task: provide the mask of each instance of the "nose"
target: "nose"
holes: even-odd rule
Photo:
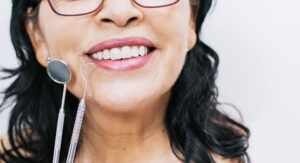
[[[103,23],[108,24],[113,24],[119,27],[129,26],[127,25],[132,24],[139,22],[143,19],[143,15],[142,13],[137,7],[132,0],[104,0],[103,5],[102,3],[102,8],[97,14],[95,18],[96,18],[97,22],[103,24]]]

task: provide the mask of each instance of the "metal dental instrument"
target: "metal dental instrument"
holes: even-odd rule
[[[71,78],[71,71],[67,63],[61,60],[54,59],[50,59],[48,63],[47,70],[47,72],[50,78],[55,82],[60,84],[64,84],[63,93],[62,97],[61,108],[60,107],[57,123],[57,127],[56,131],[55,142],[53,158],[53,163],[58,163],[60,154],[61,145],[63,130],[65,114],[64,108],[66,92],[66,87]]]
[[[85,83],[85,85],[83,97],[80,101],[77,112],[75,122],[73,129],[70,145],[67,158],[67,163],[73,163],[73,161],[75,156],[78,140],[80,135],[81,125],[82,127],[82,122],[86,106],[85,103],[85,98],[87,89],[87,85],[88,85],[87,81],[84,75],[84,71],[87,65],[95,64],[93,63],[88,63],[84,65],[81,72],[81,75]]]

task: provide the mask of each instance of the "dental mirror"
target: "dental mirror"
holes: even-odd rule
[[[61,60],[53,59],[49,59],[48,61],[47,72],[50,78],[55,82],[59,84],[63,84],[64,85],[62,98],[61,107],[59,111],[57,123],[57,127],[56,131],[55,142],[53,158],[53,163],[58,163],[60,154],[61,145],[63,130],[65,114],[64,108],[65,100],[67,85],[71,78],[71,71],[67,63]]]
[[[66,62],[65,62],[61,60],[53,59],[54,60],[50,60],[48,64],[47,71],[50,78],[55,82],[61,84],[65,84],[70,81],[71,77],[71,71],[69,67]]]

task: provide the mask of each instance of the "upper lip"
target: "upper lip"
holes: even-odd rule
[[[101,42],[93,46],[87,53],[87,54],[91,54],[102,51],[105,49],[109,49],[116,48],[124,46],[139,46],[154,47],[154,45],[149,39],[142,37],[128,37],[124,38],[112,39]]]

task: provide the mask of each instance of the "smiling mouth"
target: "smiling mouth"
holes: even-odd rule
[[[141,46],[125,46],[108,49],[105,49],[98,52],[96,52],[92,54],[88,54],[91,58],[99,60],[122,60],[135,57],[144,56],[149,54],[156,48],[144,46],[143,45]]]
[[[95,63],[98,66],[104,69],[111,71],[117,71],[122,72],[136,69],[144,67],[151,59],[157,48],[154,45],[151,41],[146,38],[142,37],[125,37],[127,38],[115,39],[107,40],[95,45],[86,53],[91,62]]]
[[[87,53],[87,55],[93,59],[100,60],[121,60],[138,57],[144,56],[149,54],[156,49],[151,41],[145,38],[141,37],[126,37],[128,38],[114,39],[105,41],[98,44],[91,48]]]

